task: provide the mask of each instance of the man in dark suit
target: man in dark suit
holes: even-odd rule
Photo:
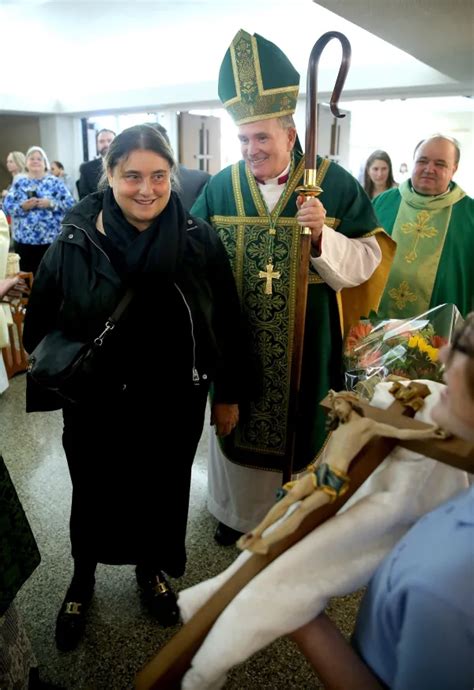
[[[204,187],[212,176],[207,172],[195,169],[191,169],[179,163],[178,168],[178,178],[179,188],[176,189],[185,208],[189,211]],[[148,123],[156,129],[164,137],[168,144],[170,143],[167,131],[163,126],[157,123]]]
[[[102,129],[97,134],[96,144],[99,156],[93,160],[83,163],[80,167],[80,177],[76,184],[80,200],[89,194],[97,191],[97,186],[103,171],[103,160],[112,142],[116,135],[112,130],[106,129]]]

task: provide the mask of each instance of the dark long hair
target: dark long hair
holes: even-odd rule
[[[365,166],[364,175],[364,188],[370,199],[372,199],[375,186],[370,177],[368,171],[375,160],[381,160],[387,163],[389,171],[386,183],[386,189],[390,189],[395,185],[395,181],[393,175],[392,163],[388,154],[382,150],[376,150],[368,158]]]
[[[133,151],[140,150],[152,151],[166,160],[170,164],[171,178],[172,183],[176,175],[177,165],[171,147],[162,134],[155,129],[152,125],[144,124],[140,124],[126,129],[114,138],[104,159],[104,170],[100,179],[99,188],[102,189],[106,188],[108,184],[107,177],[107,170],[114,170],[119,163],[125,161]]]

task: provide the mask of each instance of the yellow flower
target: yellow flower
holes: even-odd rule
[[[426,342],[421,335],[414,335],[409,338],[408,342],[408,346],[412,348],[414,348],[419,347],[421,350],[422,346],[420,347],[420,342],[425,343]]]
[[[427,344],[426,349],[425,351],[427,355],[431,362],[435,363],[438,361],[439,351],[438,349],[431,346]]]
[[[435,363],[438,359],[439,351],[438,349],[431,346],[422,336],[418,335],[412,335],[408,341],[408,346],[411,348],[418,348],[421,352],[426,353],[431,362]]]

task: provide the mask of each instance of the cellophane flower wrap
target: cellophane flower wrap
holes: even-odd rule
[[[354,391],[369,399],[375,385],[390,374],[409,379],[427,379],[442,382],[443,366],[439,358],[439,352],[442,346],[449,343],[455,330],[462,322],[462,318],[456,306],[451,304],[443,304],[413,318],[402,320],[393,319],[383,320],[372,314],[366,319],[361,320],[350,328],[344,341],[343,360],[346,389]]]

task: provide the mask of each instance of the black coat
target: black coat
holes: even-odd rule
[[[126,384],[103,402],[95,397],[86,405],[63,405],[63,443],[73,487],[70,526],[72,558],[89,562],[141,564],[156,573],[159,568],[176,577],[183,573],[186,560],[185,541],[192,463],[202,431],[209,382],[214,381],[216,401],[238,402],[242,383],[240,315],[237,292],[226,252],[215,231],[206,223],[186,214],[187,229],[181,261],[172,282],[146,281],[146,290],[141,282],[126,315],[120,320],[108,341],[107,361]],[[102,194],[96,192],[77,204],[65,218],[62,232],[46,253],[35,278],[24,324],[24,345],[30,353],[48,331],[58,326],[73,339],[86,340],[98,335],[125,291],[125,285],[101,245],[103,240],[94,226],[102,205]],[[27,410],[58,409],[63,404],[28,381]],[[193,381],[193,365],[198,370],[199,386]]]
[[[77,187],[80,200],[89,194],[96,192],[98,188],[98,183],[103,171],[103,161],[102,157],[83,163],[80,167],[80,176],[77,182]]]
[[[178,175],[179,187],[178,192],[184,207],[189,211],[207,183],[211,178],[210,174],[204,171],[188,168],[185,166],[180,164],[178,168]]]
[[[4,614],[11,604],[20,588],[29,577],[40,562],[40,556],[35,539],[3,459],[0,454],[0,550],[1,556],[0,579],[0,617]]]
[[[102,207],[102,193],[95,193],[76,205],[65,217],[61,233],[46,253],[35,279],[25,319],[23,341],[27,351],[31,353],[41,340],[50,330],[59,327],[71,338],[85,342],[97,336],[103,329],[106,320],[112,313],[125,291],[125,286],[98,242],[95,221]],[[179,302],[184,305],[184,328],[191,330],[195,345],[192,361],[202,379],[214,382],[215,398],[216,402],[237,402],[241,396],[244,371],[240,307],[234,280],[226,251],[214,230],[206,222],[187,215],[188,228],[182,264],[178,271],[176,281]],[[30,380],[27,395],[27,411],[58,409],[61,405],[58,400],[52,401],[50,394],[36,388]],[[147,307],[153,316],[154,298]],[[140,337],[147,338],[146,323]],[[166,329],[173,328],[174,324],[166,323]]]

